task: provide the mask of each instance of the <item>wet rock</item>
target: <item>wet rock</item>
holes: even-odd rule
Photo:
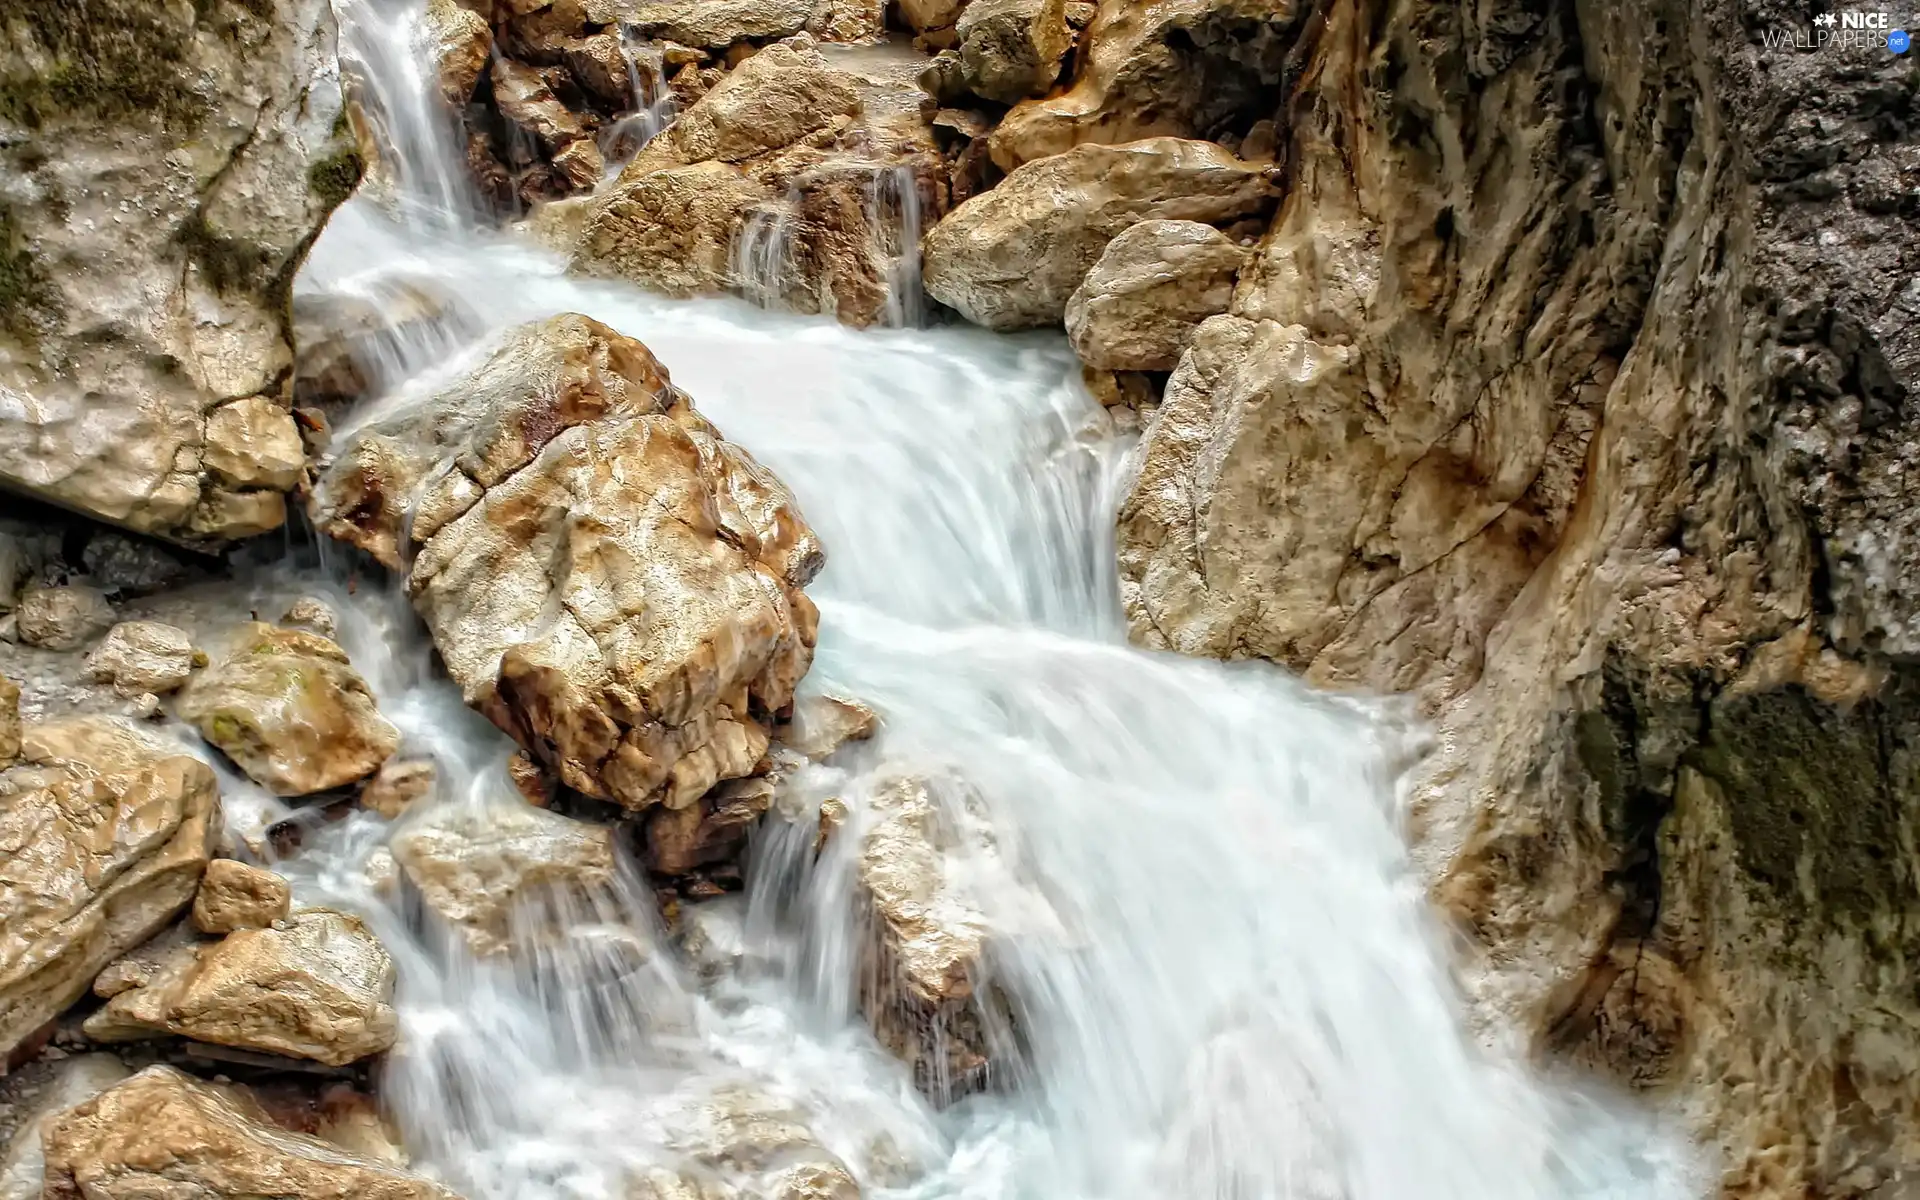
[[[0,153],[0,176],[14,182],[0,219],[6,242],[7,285],[0,289],[0,387],[23,400],[0,417],[0,484],[100,520],[187,544],[216,545],[280,526],[294,474],[281,454],[298,443],[281,389],[291,358],[285,291],[307,246],[360,176],[342,113],[331,6],[324,0],[297,0],[268,6],[225,0],[187,6],[156,6],[136,0],[99,0],[80,13],[54,0],[27,0],[0,51],[10,133]]]
[[[1299,38],[1312,6],[1287,0],[1252,3],[1242,0],[1106,0],[1082,34],[1072,84],[1058,94],[1017,105],[994,133],[991,143],[995,161],[1006,171],[1084,143],[1121,144],[1152,137],[1212,138],[1229,129],[1239,133],[1260,119],[1275,117],[1288,55]]]
[[[71,583],[53,586],[30,586],[23,593],[15,612],[20,642],[50,650],[75,650],[87,644],[107,631],[114,623],[113,607],[98,589],[86,584]]]
[[[20,756],[22,743],[22,726],[19,708],[20,689],[18,684],[0,675],[0,769],[9,766]]]
[[[1186,221],[1146,221],[1116,236],[1069,300],[1064,318],[1071,342],[1082,361],[1092,368],[1114,371],[1172,371],[1181,355],[1201,321],[1228,311],[1238,275],[1252,255],[1214,227]]]
[[[913,31],[923,34],[944,29],[950,29],[956,25],[967,5],[967,0],[896,0],[897,11]]]
[[[1073,37],[1065,19],[1064,0],[972,0],[956,23],[960,55],[968,88],[983,98],[1009,104],[1050,91]]]
[[[860,96],[853,79],[831,68],[808,37],[766,48],[742,65],[685,113],[639,166],[669,153],[688,163],[710,160],[737,162],[792,145],[808,135],[830,126],[836,117],[853,115],[860,108]]]
[[[179,712],[251,778],[281,796],[302,796],[352,783],[373,773],[399,746],[399,733],[379,713],[365,681],[349,666],[347,655],[336,643],[307,631],[283,629],[257,622],[246,625],[226,655],[193,679],[180,695]]]
[[[772,194],[734,165],[717,161],[651,171],[626,184],[588,219],[573,260],[577,269],[644,281],[649,288],[667,295],[683,297],[726,290],[732,283],[734,242],[754,206],[773,200]]]
[[[1223,224],[1271,209],[1276,193],[1265,169],[1237,159],[1212,144],[1161,138],[1115,147],[1088,145],[1020,167],[992,190],[963,203],[930,231],[924,241],[926,291],[976,324],[1003,330],[1052,325],[1062,320],[1068,301],[1114,237],[1142,221],[1159,219]]]
[[[361,432],[325,475],[315,496],[315,524],[396,566],[412,555],[408,587],[465,699],[516,738],[569,788],[637,810],[658,802],[683,808],[719,781],[748,775],[766,749],[771,715],[785,707],[810,660],[817,616],[801,589],[819,569],[824,554],[781,483],[704,421],[642,345],[581,316],[564,315],[511,331],[491,357],[454,385]]]
[[[424,30],[429,41],[428,54],[435,67],[440,96],[457,112],[472,98],[492,52],[492,33],[485,18],[452,0],[428,0],[424,16]]]
[[[195,1200],[270,1196],[287,1200],[338,1200],[353,1196],[373,1200],[458,1200],[449,1190],[385,1161],[350,1152],[338,1144],[277,1126],[246,1089],[205,1084],[171,1067],[153,1066],[54,1119],[45,1135],[47,1194],[116,1200],[165,1195]]]
[[[664,38],[689,46],[721,49],[743,40],[774,40],[800,33],[814,14],[814,0],[660,0],[639,5],[630,20],[644,35]]]
[[[161,622],[132,621],[115,624],[86,660],[87,671],[96,681],[111,684],[119,694],[131,696],[143,693],[165,694],[176,690],[187,682],[196,663],[196,653],[185,630]]]
[[[531,804],[544,809],[552,804],[557,786],[533,757],[525,751],[517,751],[508,759],[507,770],[508,777],[517,792]]]
[[[103,1053],[90,1053],[69,1058],[59,1064],[52,1078],[33,1096],[31,1110],[13,1126],[15,1132],[0,1163],[0,1200],[42,1200],[45,1171],[43,1133],[66,1111],[127,1078],[132,1071],[115,1056]]]
[[[870,707],[855,700],[828,695],[806,697],[796,704],[792,721],[780,730],[778,736],[782,745],[813,761],[824,761],[847,742],[868,740],[879,730],[879,716]]]
[[[391,1005],[394,974],[391,958],[359,918],[326,909],[301,909],[273,927],[241,929],[211,944],[181,946],[148,980],[118,992],[83,1024],[88,1036],[107,1043],[171,1034],[223,1046],[344,1065],[391,1048],[396,1038],[397,1018]]]
[[[555,152],[584,135],[586,131],[579,117],[557,98],[540,71],[503,56],[493,59],[491,70],[494,100],[502,117],[527,137],[545,147],[549,153]]]
[[[216,859],[210,863],[197,891],[191,913],[193,925],[202,933],[212,935],[232,933],[237,930],[269,927],[286,918],[291,910],[291,888],[285,879],[273,872],[231,859]]]
[[[420,759],[406,760],[390,759],[362,786],[359,797],[360,806],[390,819],[396,819],[418,801],[432,794],[437,782],[437,770],[432,760]]]
[[[295,403],[328,411],[340,409],[392,381],[384,377],[423,347],[450,353],[476,326],[470,309],[436,285],[421,280],[407,279],[383,286],[373,295],[296,294],[294,301],[294,333],[297,350],[294,385]]]
[[[731,781],[681,809],[659,807],[648,814],[645,824],[645,862],[649,870],[659,874],[681,875],[738,857],[750,832],[773,804],[775,786],[770,780],[756,778]]]
[[[81,718],[28,728],[21,749],[30,766],[0,777],[0,847],[7,847],[13,883],[0,897],[0,1047],[11,1049],[78,999],[109,960],[156,934],[189,904],[210,856],[218,824],[216,780],[210,768],[130,725],[107,718]]]
[[[702,1181],[708,1171],[741,1184],[748,1193],[792,1200],[855,1200],[861,1195],[843,1163],[824,1147],[799,1109],[752,1087],[735,1084],[719,1087],[695,1099],[669,1119],[667,1143],[704,1172],[679,1176],[680,1188]],[[687,1194],[653,1172],[648,1187],[635,1195],[678,1196]]]
[[[474,953],[485,957],[513,949],[517,930],[540,917],[542,907],[570,896],[587,897],[604,894],[613,886],[616,870],[611,830],[534,808],[502,806],[487,812],[457,810],[407,828],[392,844],[394,859],[427,908],[452,927]]]
[[[303,597],[293,602],[281,617],[281,623],[291,628],[304,629],[323,638],[332,639],[337,631],[337,618],[331,607],[324,601],[311,597]]]

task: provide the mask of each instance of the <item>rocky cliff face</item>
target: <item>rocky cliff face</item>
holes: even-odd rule
[[[332,13],[326,0],[152,4],[122,0],[30,1],[9,6],[0,52],[0,484],[110,522],[194,545],[215,545],[277,527],[285,520],[284,494],[301,480],[304,450],[289,408],[289,284],[308,244],[360,176],[342,119]]]

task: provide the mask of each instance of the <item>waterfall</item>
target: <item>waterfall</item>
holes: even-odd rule
[[[922,205],[917,176],[909,166],[897,165],[876,173],[869,204],[870,220],[878,244],[872,249],[877,260],[885,264],[887,299],[885,324],[893,329],[922,326],[926,316],[926,299],[922,289],[920,247],[922,228]]]
[[[730,272],[735,290],[750,302],[762,308],[781,308],[795,279],[793,239],[795,197],[790,196],[780,201],[757,206],[749,213],[736,232],[731,250]]]
[[[378,1083],[415,1163],[476,1200],[630,1197],[632,1175],[685,1149],[678,1114],[721,1091],[744,1089],[796,1113],[872,1197],[905,1200],[1677,1200],[1697,1193],[1688,1148],[1629,1101],[1538,1073],[1512,1045],[1482,1045],[1465,1030],[1438,921],[1428,910],[1400,836],[1395,779],[1420,735],[1393,704],[1317,694],[1273,666],[1192,661],[1130,647],[1119,607],[1110,526],[1130,442],[1085,391],[1063,338],[950,328],[859,332],[727,300],[668,302],[622,284],[570,278],[550,252],[469,226],[458,187],[443,188],[432,121],[395,138],[409,195],[443,219],[409,227],[365,199],[349,201],[316,245],[299,286],[310,297],[425,280],[462,304],[458,336],[396,341],[377,385],[399,391],[448,375],[496,330],[565,310],[587,314],[647,343],[707,416],[788,482],[831,555],[817,583],[822,639],[805,690],[855,696],[883,714],[881,735],[854,754],[796,777],[797,821],[770,815],[751,848],[745,895],[698,908],[735,952],[697,971],[664,938],[653,895],[629,866],[601,892],[515,919],[511,954],[482,960],[393,883],[390,843],[447,821],[509,841],[541,820],[500,769],[512,744],[462,704],[404,598],[305,554],[260,567],[256,609],[295,593],[320,594],[341,610],[341,638],[414,753],[437,761],[439,793],[394,823],[366,811],[310,831],[280,864],[303,902],[335,904],[366,916],[397,960],[401,1039]],[[985,1091],[936,1109],[871,1034],[854,1006],[860,925],[851,858],[887,780],[905,772],[932,778],[940,820],[979,834],[954,873],[992,936],[988,983],[1008,996],[1015,1062]],[[917,325],[917,193],[906,175],[876,184],[874,211],[897,215],[895,323]],[[351,35],[383,113],[428,111],[426,71]],[[771,293],[781,261],[782,216],[770,211],[739,240],[740,278]],[[809,815],[830,797],[850,814],[816,859]],[[389,29],[371,0],[341,0],[349,30]]]

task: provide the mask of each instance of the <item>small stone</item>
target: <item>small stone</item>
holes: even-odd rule
[[[154,621],[129,621],[116,624],[85,660],[90,676],[97,681],[111,684],[119,694],[132,697],[145,693],[161,694],[175,691],[189,680],[196,655],[187,632],[174,626]]]
[[[282,616],[281,624],[296,628],[304,628],[325,638],[334,638],[337,632],[337,618],[332,608],[325,602],[313,597],[303,597],[293,602]]]
[[[26,644],[52,650],[72,650],[84,645],[108,630],[114,624],[114,612],[104,594],[96,588],[83,584],[66,584],[48,587],[29,587],[22,596],[16,612],[20,640]]]
[[[230,859],[217,859],[210,863],[198,889],[192,910],[192,923],[204,934],[225,934],[242,929],[265,928],[287,917],[291,908],[291,887],[279,874]]]
[[[437,778],[437,769],[433,761],[425,759],[404,760],[389,760],[362,787],[359,798],[360,806],[389,819],[398,818],[413,804],[433,791]]]

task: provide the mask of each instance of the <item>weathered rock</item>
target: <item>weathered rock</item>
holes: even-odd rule
[[[900,15],[913,30],[920,34],[955,27],[967,4],[967,0],[896,0],[896,6]]]
[[[630,20],[644,35],[664,38],[689,46],[722,49],[738,41],[783,39],[802,31],[814,13],[815,0],[657,0],[639,5]]]
[[[20,639],[23,643],[52,650],[73,650],[85,645],[107,631],[114,623],[113,607],[98,589],[86,584],[70,583],[53,586],[30,586],[23,592],[16,611]]]
[[[155,934],[189,904],[218,832],[216,781],[210,768],[134,728],[107,718],[81,718],[28,728],[22,752],[37,768],[18,781],[0,776],[0,850],[7,857],[9,886],[0,892],[0,1046],[9,1050],[82,996],[95,976],[111,959]]]
[[[796,705],[792,721],[778,732],[778,738],[782,745],[813,761],[823,761],[849,741],[865,741],[874,736],[880,725],[879,717],[870,707],[855,700],[829,695],[807,697]]]
[[[128,536],[106,528],[99,528],[89,536],[81,556],[87,581],[115,599],[149,595],[180,583],[194,574],[194,568],[164,544],[148,538]]]
[[[15,1126],[15,1132],[0,1163],[0,1200],[43,1200],[45,1165],[43,1138],[45,1130],[70,1109],[127,1078],[132,1072],[112,1054],[88,1053],[61,1061],[54,1076],[39,1092],[28,1115]]]
[[[1240,161],[1212,144],[1161,138],[1115,147],[1087,145],[1021,167],[992,190],[959,206],[928,233],[924,243],[926,291],[976,324],[1003,330],[1051,325],[1062,321],[1068,301],[1115,235],[1142,221],[1158,219],[1224,223],[1255,215],[1271,207],[1276,193],[1265,168]]]
[[[337,618],[331,607],[323,601],[313,597],[303,597],[294,601],[282,616],[281,623],[292,628],[303,629],[331,640],[337,632]]]
[[[391,1048],[397,1036],[397,1017],[391,1005],[394,971],[389,955],[359,918],[327,909],[311,908],[297,911],[274,927],[240,929],[213,943],[181,946],[148,980],[116,992],[83,1026],[89,1036],[108,1043],[171,1034],[219,1045],[344,1065]]]
[[[1214,138],[1230,131],[1237,136],[1259,120],[1277,117],[1288,56],[1301,36],[1313,6],[1293,0],[1106,0],[1082,34],[1071,86],[1056,95],[1023,103],[1009,113],[990,139],[994,159],[1005,171],[1088,142],[1120,144],[1152,137]]]
[[[458,1200],[449,1190],[385,1161],[350,1152],[337,1143],[278,1127],[245,1089],[208,1085],[170,1067],[153,1066],[53,1120],[45,1135],[47,1197],[131,1200],[162,1195],[180,1200],[234,1200],[268,1196],[289,1200]]]
[[[579,117],[557,98],[539,71],[502,55],[493,59],[491,69],[494,101],[502,117],[550,153],[555,152],[584,135],[585,129]]]
[[[86,666],[94,680],[111,684],[121,695],[164,694],[176,690],[188,681],[197,658],[188,634],[175,626],[149,621],[132,621],[115,624],[96,648],[87,657]]]
[[[383,283],[372,296],[297,293],[294,299],[294,338],[297,351],[294,382],[295,403],[328,411],[342,408],[395,381],[389,378],[405,349],[417,352],[422,343],[450,353],[477,328],[469,307],[437,286],[422,280],[405,279]]]
[[[515,738],[571,788],[636,809],[658,802],[682,808],[721,780],[748,775],[767,746],[770,715],[785,707],[810,661],[817,615],[802,591],[825,557],[782,484],[703,420],[642,345],[584,317],[565,315],[516,329],[466,378],[361,431],[323,478],[315,498],[315,524],[396,566],[415,553],[407,587],[467,700]]]
[[[291,888],[285,879],[273,872],[231,859],[216,859],[208,865],[195,897],[191,913],[193,925],[202,933],[213,935],[232,933],[237,930],[269,927],[286,918],[291,910]]]
[[[611,830],[534,808],[503,806],[483,813],[460,809],[407,828],[393,843],[394,858],[427,907],[455,930],[477,956],[502,953],[513,948],[516,926],[540,906],[570,895],[589,898],[605,894],[614,884],[616,868]]]
[[[10,765],[20,757],[22,745],[22,728],[19,707],[20,685],[0,675],[0,770]]]
[[[390,819],[398,818],[414,804],[432,793],[436,785],[437,771],[433,761],[425,759],[402,760],[390,759],[362,786],[359,797],[361,806]]]
[[[690,1159],[693,1165],[745,1186],[746,1193],[788,1200],[858,1200],[860,1192],[843,1163],[824,1147],[801,1110],[753,1088],[736,1084],[719,1087],[689,1103],[668,1120],[667,1145]],[[703,1194],[696,1183],[691,1193],[684,1189],[699,1176],[682,1176],[672,1183],[667,1172],[649,1172],[635,1196],[677,1200]]]
[[[843,43],[871,42],[885,38],[887,0],[815,0],[813,11],[807,22],[806,31],[823,41]]]
[[[428,54],[435,67],[439,91],[444,101],[457,111],[471,99],[488,63],[492,50],[492,33],[485,18],[452,0],[428,0],[424,13],[424,30],[429,41]]]
[[[759,777],[732,781],[681,809],[657,808],[648,814],[645,824],[645,862],[648,869],[659,874],[678,875],[737,858],[749,834],[772,805],[775,790],[773,782]]]
[[[1250,260],[1251,254],[1212,226],[1186,221],[1147,221],[1116,236],[1067,303],[1065,320],[1070,339],[1081,360],[1092,368],[1113,371],[1172,371],[1200,322],[1228,311],[1238,273]]]
[[[380,715],[365,681],[349,666],[347,655],[336,643],[307,631],[283,629],[256,622],[245,626],[235,644],[222,659],[195,677],[180,695],[179,713],[254,780],[281,796],[300,796],[350,784],[373,773],[399,746],[399,732]]]
[[[286,290],[307,245],[358,180],[359,165],[343,122],[331,7],[325,0],[298,0],[267,6],[235,0],[157,6],[137,0],[92,0],[81,8],[55,0],[25,0],[0,45],[0,174],[10,185],[0,209],[0,393],[19,398],[0,415],[0,484],[132,529],[191,544],[217,544],[277,527],[284,519],[283,491],[297,481],[285,455],[300,444],[282,394],[290,354]]]
[[[982,98],[1009,104],[1048,92],[1058,75],[1062,60],[1074,39],[1065,19],[1064,0],[972,0],[956,25],[965,78],[970,89]]]
[[[555,782],[532,756],[521,749],[509,756],[506,769],[509,781],[517,792],[529,803],[542,808],[548,807],[553,801],[557,789]]]
[[[733,284],[733,244],[756,205],[773,200],[772,193],[731,163],[711,161],[649,172],[620,187],[586,223],[573,259],[575,271],[614,275],[638,281],[665,295],[684,297],[728,290]]]

